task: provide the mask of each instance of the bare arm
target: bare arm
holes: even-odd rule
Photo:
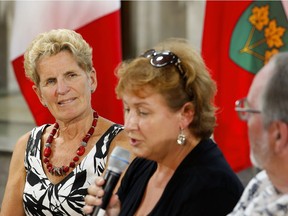
[[[0,214],[2,216],[16,215],[18,216],[25,215],[23,207],[23,202],[22,198],[24,187],[26,174],[24,164],[24,158],[28,137],[29,139],[30,132],[21,137],[17,142],[14,149],[10,165],[8,178],[5,191]]]

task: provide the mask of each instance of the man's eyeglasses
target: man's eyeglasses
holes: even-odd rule
[[[235,111],[237,111],[239,118],[244,121],[247,121],[251,113],[261,113],[261,111],[256,109],[250,108],[247,101],[247,98],[243,98],[238,100],[235,102]]]
[[[174,64],[178,69],[180,74],[184,79],[185,75],[185,74],[181,66],[181,61],[178,57],[178,56],[173,53],[174,52],[166,51],[158,52],[153,49],[149,49],[151,50],[148,50],[143,54],[141,56],[146,58],[150,58],[150,63],[152,66],[160,68],[160,67],[164,67],[170,64]]]

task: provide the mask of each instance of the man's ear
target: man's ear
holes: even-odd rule
[[[97,77],[96,70],[93,68],[89,74],[90,84],[91,92],[94,92],[96,90],[97,86]]]
[[[280,121],[276,121],[271,124],[272,135],[272,139],[275,140],[274,151],[276,154],[280,154],[288,151],[288,127],[287,123]]]
[[[35,85],[33,85],[32,88],[36,94],[40,102],[41,102],[44,107],[48,107],[47,106],[43,98],[42,99],[42,95],[40,89]]]

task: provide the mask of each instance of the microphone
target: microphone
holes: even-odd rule
[[[109,203],[110,199],[120,177],[122,173],[128,165],[129,163],[130,154],[129,151],[125,150],[125,149],[118,146],[116,146],[113,150],[110,156],[107,169],[104,176],[105,183],[103,186],[104,191],[104,195],[102,198],[102,204],[99,206],[95,206],[93,210],[93,212],[91,216],[104,216],[105,214],[106,208]]]

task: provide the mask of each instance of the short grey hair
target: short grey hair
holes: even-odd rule
[[[269,80],[265,89],[262,96],[262,106],[263,114],[264,126],[267,127],[274,121],[279,120],[288,123],[288,52],[284,52],[275,55],[271,60],[270,64],[273,64],[272,70],[274,70],[270,80]]]
[[[38,86],[40,81],[40,78],[37,72],[37,64],[40,58],[44,56],[52,56],[57,54],[63,51],[67,51],[71,53],[79,65],[85,72],[89,73],[93,70],[92,52],[92,48],[83,38],[80,34],[72,30],[66,29],[53,29],[51,30],[40,34],[32,41],[30,45],[27,49],[24,55],[24,64],[25,72],[26,76]]]

